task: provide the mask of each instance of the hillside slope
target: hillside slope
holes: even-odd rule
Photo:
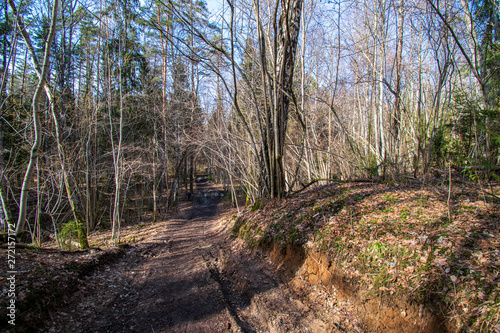
[[[279,247],[283,253],[295,251],[302,260],[298,275],[313,285],[321,283],[341,291],[347,297],[358,301],[367,328],[385,331],[398,331],[403,324],[405,331],[465,331],[500,332],[500,241],[499,232],[500,210],[498,198],[498,185],[491,184],[484,191],[481,187],[462,182],[445,180],[434,184],[412,183],[401,184],[345,183],[331,184],[294,195],[283,201],[270,201],[262,208],[248,208],[235,218],[233,234],[247,241],[249,246],[271,250]]]

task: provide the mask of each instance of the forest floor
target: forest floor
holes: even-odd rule
[[[192,201],[181,201],[176,214],[163,222],[141,223],[123,228],[121,237],[123,244],[117,247],[109,246],[110,231],[101,231],[90,234],[91,251],[62,251],[47,243],[44,248],[20,247],[16,249],[16,327],[8,325],[5,305],[8,299],[7,263],[5,259],[0,264],[2,286],[0,332],[432,332],[470,331],[500,333],[500,207],[498,198],[500,184],[479,185],[451,179],[431,182],[379,183],[362,182],[334,183],[294,194],[283,200],[272,200],[260,207],[246,207],[238,214],[228,200],[221,200],[220,189],[204,181],[199,182]]]
[[[110,232],[100,232],[90,235],[91,246],[101,248],[84,251],[62,251],[55,249],[18,248],[16,252],[17,279],[16,284],[17,302],[16,327],[7,324],[4,305],[0,322],[1,332],[344,332],[363,332],[352,312],[352,305],[347,300],[341,301],[317,286],[311,286],[307,297],[301,298],[288,287],[285,275],[279,275],[265,250],[250,251],[242,240],[229,237],[234,218],[228,217],[236,211],[218,197],[205,197],[205,193],[216,193],[218,189],[206,183],[199,183],[192,201],[181,203],[176,216],[159,223],[144,223],[122,229],[122,238],[129,243],[116,247],[105,247]],[[6,304],[7,292],[5,287],[1,294],[2,304]],[[1,274],[2,285],[7,286],[6,275]],[[6,267],[1,267],[1,272],[7,272]]]
[[[336,182],[291,195],[286,200],[271,200],[261,207],[248,208],[238,216],[232,232],[253,248],[286,248],[301,254],[302,262],[294,277],[303,279],[310,285],[323,285],[354,302],[358,318],[368,330],[383,332],[500,332],[500,182],[471,182],[461,173],[445,173],[422,179],[405,178],[398,182]]]

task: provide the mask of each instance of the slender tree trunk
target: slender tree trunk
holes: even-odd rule
[[[380,21],[379,26],[378,39],[381,40],[380,45],[380,51],[378,73],[378,95],[378,116],[379,138],[376,140],[380,141],[378,154],[380,155],[380,161],[385,161],[386,153],[385,121],[384,112],[384,79],[385,59],[386,55],[385,36],[385,15],[386,5],[385,0],[381,0],[379,13],[381,22]],[[385,164],[384,166],[384,172],[385,170]]]
[[[194,157],[191,153],[190,158],[190,168],[189,172],[190,180],[190,185],[189,190],[192,196],[194,189]]]
[[[187,153],[187,151],[183,151],[180,155],[174,173],[174,183],[178,180],[183,162]],[[176,199],[175,194],[176,196],[177,187],[175,183],[174,186],[171,187],[169,196],[168,205],[170,207],[172,206]]]
[[[398,156],[400,142],[399,133],[400,129],[401,117],[401,93],[402,61],[403,38],[404,16],[404,0],[400,0],[397,10],[398,12],[397,37],[396,56],[396,61],[395,68],[396,66],[395,95],[395,99],[394,112],[392,122],[393,131],[392,144],[391,154],[396,158],[395,163],[398,164],[399,154]]]
[[[62,143],[62,137],[60,124],[58,115],[56,114],[54,101],[52,100],[51,95],[50,89],[46,86],[46,90],[50,105],[50,108],[54,123],[55,127],[56,138],[56,142],[58,154],[59,161],[61,166],[61,170],[68,200],[74,218],[77,226],[79,227],[79,238],[81,249],[88,248],[88,244],[86,234],[86,229],[83,223],[83,218],[79,208],[76,203],[75,198],[71,189],[68,171],[67,169],[64,149]]]
[[[9,230],[15,230],[15,226],[10,218],[9,210],[8,210],[2,189],[0,187],[0,210],[1,208],[0,215],[0,221],[4,226],[8,226]]]
[[[156,136],[157,124],[155,120],[154,125],[153,146],[153,176],[152,174],[153,180],[152,190],[153,200],[153,222],[157,222],[157,215],[158,189],[159,181],[157,173],[157,163],[156,159],[157,145],[157,140]]]
[[[301,66],[301,79],[300,83],[301,95],[301,102],[300,106],[304,112],[305,108],[305,77],[306,73],[305,68],[305,56],[306,34],[306,29],[304,20],[305,15],[301,15],[301,26],[303,27],[301,37],[301,52],[300,56]],[[305,131],[303,143],[305,146],[305,154],[307,177],[308,177],[307,181],[309,182],[311,179],[311,160],[309,157],[310,152],[309,149],[307,121],[306,122]]]
[[[50,54],[51,45],[54,38],[56,26],[58,8],[59,4],[59,0],[54,0],[52,8],[52,13],[50,29],[46,40],[44,44],[44,59],[40,67],[34,51],[31,55],[35,69],[41,68],[39,78],[32,101],[32,114],[34,126],[34,140],[31,149],[29,159],[21,189],[21,195],[19,205],[19,216],[16,228],[16,236],[20,236],[24,230],[27,212],[27,204],[29,185],[33,177],[34,164],[35,164],[41,142],[41,124],[39,115],[41,99],[45,88],[47,75],[49,70]],[[14,13],[18,19],[18,26],[29,49],[32,44],[30,38],[25,29],[23,19],[18,14],[15,6],[13,0],[8,1]]]
[[[164,34],[161,19],[160,6],[157,7],[158,24],[158,28],[160,32],[160,37],[162,53],[162,109],[161,116],[162,122],[163,156],[163,172],[159,172],[165,177],[164,181],[167,194],[168,192],[169,185],[168,183],[169,179],[168,174],[169,163],[168,148],[167,110],[167,78],[168,44],[168,40],[170,32],[170,26],[168,23]],[[170,6],[170,1],[167,6],[167,21],[170,20],[171,13]],[[168,210],[168,196],[165,204]],[[162,194],[158,193],[161,199]]]
[[[118,139],[118,143],[115,150],[113,150],[114,164],[114,174],[115,188],[113,212],[112,237],[115,243],[119,242],[121,227],[121,216],[120,212],[121,200],[121,188],[123,176],[123,162],[122,143],[123,137],[124,115],[124,109],[123,102],[124,98],[123,93],[122,70],[120,65],[119,74],[119,118]],[[123,57],[121,49],[122,45],[120,39],[119,46],[119,51],[120,57]]]

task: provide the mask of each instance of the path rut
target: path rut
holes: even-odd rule
[[[275,276],[271,268],[262,264],[262,258],[238,257],[230,252],[231,242],[227,233],[218,224],[221,212],[217,211],[220,197],[209,198],[198,194],[188,205],[178,217],[169,221],[154,239],[129,248],[125,257],[115,264],[102,268],[82,283],[82,288],[72,295],[61,300],[61,306],[47,319],[47,326],[39,330],[46,332],[340,332],[338,324],[323,320],[316,312],[296,298]],[[201,187],[204,191],[211,190],[209,186]]]

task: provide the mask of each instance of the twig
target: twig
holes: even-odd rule
[[[35,251],[39,251],[51,253],[73,254],[83,253],[88,252],[91,250],[103,251],[102,249],[98,248],[90,248],[83,250],[76,250],[72,251],[56,249],[52,248],[46,248],[36,247],[28,245],[21,243],[15,243],[14,248],[19,249],[29,249]],[[0,244],[0,249],[5,249],[12,248],[12,246],[10,247],[6,244]]]

